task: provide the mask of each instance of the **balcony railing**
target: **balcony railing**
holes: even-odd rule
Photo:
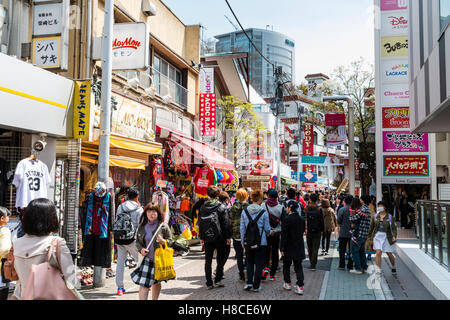
[[[450,218],[450,202],[434,201],[419,200],[416,205],[417,213],[417,230],[419,237],[420,248],[442,265],[446,267],[450,273],[450,256],[449,252],[450,244],[450,231],[447,224]]]
[[[171,101],[183,108],[187,110],[188,90],[165,75],[154,69],[152,69],[153,75],[153,85],[155,88],[158,95],[162,97],[170,97]]]

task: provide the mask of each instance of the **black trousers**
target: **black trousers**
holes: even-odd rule
[[[242,247],[242,242],[233,239],[233,245],[235,252],[237,263],[238,268],[239,272],[239,275],[241,279],[244,279],[245,274],[243,274],[247,264],[246,257],[244,261],[244,250]]]
[[[270,268],[270,276],[275,276],[279,263],[279,255],[280,239],[280,235],[281,234],[277,233],[275,234],[267,237],[267,241],[266,256],[265,266],[266,268]],[[271,266],[270,264],[271,261]]]
[[[331,235],[331,232],[323,232],[322,235],[322,250],[325,250],[327,252],[329,251]]]
[[[254,289],[258,289],[260,286],[262,275],[262,271],[264,266],[266,250],[266,246],[262,246],[257,249],[252,249],[246,248],[247,264],[247,274],[248,278],[247,280],[247,284],[252,284]]]
[[[339,267],[341,268],[345,268],[345,258],[347,249],[347,245],[350,245],[351,238],[344,238],[340,237],[339,240]],[[350,254],[349,260],[348,258],[347,268],[349,269],[353,269],[353,261]]]
[[[307,235],[307,244],[308,254],[311,265],[311,267],[315,267],[317,265],[318,257],[318,253],[320,246],[320,242],[322,233],[320,231],[318,232],[308,232]]]
[[[295,260],[284,258],[283,268],[284,282],[289,283],[291,283],[290,271],[290,267],[293,262],[294,266],[294,270],[296,274],[297,280],[296,284],[301,288],[304,284],[304,275],[303,271],[302,260]]]
[[[223,278],[224,266],[226,262],[226,243],[223,241],[219,241],[215,242],[205,242],[204,246],[205,250],[205,268],[206,286],[213,286],[212,273],[212,263],[214,251],[217,250],[216,262],[217,262],[215,279],[214,283],[220,282]]]

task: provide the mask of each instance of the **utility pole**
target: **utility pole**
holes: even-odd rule
[[[298,113],[298,153],[297,174],[298,182],[300,182],[300,172],[302,171],[301,168],[301,155],[300,151],[302,139],[302,133],[303,135],[302,128],[302,115],[304,111],[302,106],[298,105],[298,109],[297,107]]]
[[[280,142],[279,129],[279,119],[280,109],[284,108],[284,103],[283,84],[281,80],[282,72],[282,67],[275,67],[275,80],[276,86],[274,103],[271,106],[272,111],[276,118],[275,129],[276,140],[277,160],[278,161],[277,166],[277,182],[276,187],[277,191],[281,191],[281,158],[279,140]]]
[[[106,184],[109,174],[110,139],[111,119],[111,100],[112,78],[112,41],[113,33],[114,11],[114,0],[105,0],[105,18],[103,32],[103,51],[101,67],[102,69],[101,117],[101,128],[99,142],[98,180]],[[94,267],[94,287],[101,287],[105,285],[105,280],[106,276],[105,269],[100,267]]]

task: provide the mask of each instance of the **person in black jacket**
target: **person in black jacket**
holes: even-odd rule
[[[226,247],[231,244],[231,231],[229,223],[229,219],[228,210],[226,206],[218,200],[220,192],[219,188],[215,186],[210,186],[207,191],[209,199],[201,206],[199,213],[199,236],[202,245],[205,249],[205,267],[206,285],[208,289],[213,289],[212,270],[212,262],[214,251],[217,250],[217,255],[216,259],[217,263],[214,285],[218,287],[224,287],[224,284],[222,283],[224,266],[226,262]]]
[[[350,217],[350,205],[353,199],[353,195],[347,195],[344,200],[344,206],[338,211],[337,220],[339,227],[339,263],[338,270],[345,270],[345,260],[347,249],[350,245],[351,237],[350,231],[351,229],[349,217]],[[347,264],[348,271],[353,269],[353,261],[350,255]]]
[[[297,276],[297,281],[294,287],[294,292],[301,295],[303,294],[304,276],[302,262],[305,258],[305,249],[303,237],[305,230],[305,219],[298,213],[299,205],[297,202],[293,201],[287,204],[287,211],[289,215],[283,220],[282,225],[280,249],[281,253],[284,258],[283,269],[284,281],[283,288],[287,290],[291,290],[290,267],[293,262],[294,266],[294,269]]]
[[[323,215],[320,210],[318,210],[317,204],[318,198],[317,194],[311,194],[308,207],[306,208],[307,226],[307,238],[308,254],[310,262],[310,269],[315,272],[318,259],[318,255],[322,233],[324,230],[324,219]]]

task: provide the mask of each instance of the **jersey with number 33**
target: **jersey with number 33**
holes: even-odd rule
[[[48,167],[41,161],[37,161],[28,159],[24,159],[18,163],[15,172],[13,183],[17,187],[16,196],[16,208],[26,208],[31,201],[38,198],[47,198],[47,187],[50,182],[50,177]]]

